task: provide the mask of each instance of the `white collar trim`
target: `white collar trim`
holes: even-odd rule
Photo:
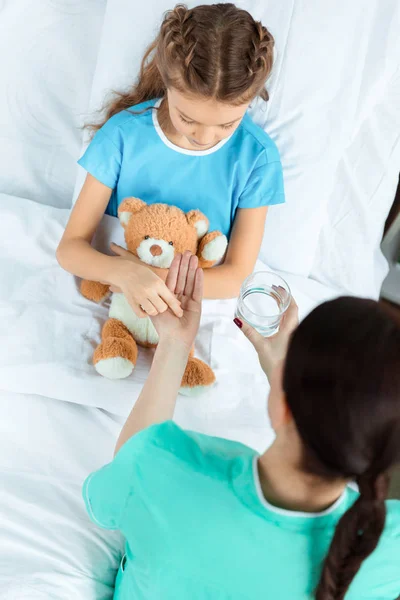
[[[257,465],[259,456],[255,455],[253,461],[253,474],[257,495],[262,505],[268,510],[287,517],[292,517],[313,518],[326,516],[334,512],[340,505],[343,502],[346,495],[346,488],[340,497],[329,507],[323,511],[315,513],[288,510],[277,507],[269,503],[265,498],[262,492]]]
[[[231,135],[224,139],[214,146],[206,150],[191,150],[179,147],[170,141],[166,136],[162,130],[159,123],[157,115],[158,111],[153,109],[152,114],[153,123],[156,131],[163,143],[171,149],[182,154],[193,156],[205,156],[213,153],[217,151],[222,147],[229,141],[232,136],[234,132]],[[162,98],[156,101],[156,103],[153,108],[157,109],[161,106]]]

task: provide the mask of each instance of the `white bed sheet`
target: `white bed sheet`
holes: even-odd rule
[[[0,224],[0,270],[3,276],[0,291],[0,338],[5,341],[0,347],[1,412],[0,427],[0,468],[2,492],[0,498],[0,599],[104,600],[112,597],[112,586],[122,549],[120,537],[97,528],[88,521],[81,497],[81,486],[86,475],[109,460],[122,420],[137,398],[149,368],[151,353],[143,351],[132,378],[118,382],[105,380],[96,373],[90,361],[107,310],[87,301],[79,295],[74,278],[60,269],[55,258],[55,250],[69,212],[25,199],[0,195],[3,208]],[[273,438],[266,411],[267,384],[251,346],[232,323],[234,301],[206,301],[196,351],[215,368],[218,383],[210,393],[198,398],[179,398],[175,419],[183,427],[240,441],[262,452]],[[341,291],[301,277],[285,274],[304,315],[323,300],[337,296]],[[122,229],[116,219],[106,217],[98,239],[99,248],[112,238],[121,242]]]
[[[0,337],[8,342],[0,346],[0,380],[3,389],[19,393],[30,393],[91,406],[96,406],[117,414],[126,415],[146,376],[152,351],[140,350],[138,363],[132,376],[124,380],[110,381],[98,375],[91,363],[93,351],[100,338],[101,323],[107,318],[107,307],[89,302],[80,295],[76,280],[57,265],[55,251],[68,215],[68,210],[58,209],[17,198],[10,199],[0,194],[0,202],[4,205],[0,228],[0,268],[5,285],[0,287]],[[197,353],[214,368],[219,384],[208,394],[197,401],[180,398],[179,409],[183,414],[188,410],[192,418],[205,417],[212,421],[222,413],[229,413],[235,407],[243,406],[243,420],[254,407],[254,390],[265,384],[260,371],[255,371],[255,362],[247,342],[232,323],[235,305],[235,300],[205,301],[201,329],[197,339]],[[324,299],[338,295],[341,291],[298,276],[284,274],[298,302],[302,316]],[[116,218],[104,217],[104,239],[121,242],[123,230]],[[260,262],[258,270],[267,268]],[[233,374],[232,364],[238,365]]]
[[[81,494],[82,483],[86,475],[109,460],[112,455],[115,439],[120,426],[117,418],[100,410],[31,395],[15,394],[1,391],[0,450],[0,600],[104,600],[112,597],[115,574],[124,544],[118,534],[102,530],[91,523],[86,514]]]
[[[12,384],[5,367],[1,372],[2,387],[9,389],[0,392],[1,413],[0,428],[0,475],[1,483],[0,506],[0,600],[104,600],[112,598],[113,584],[122,554],[122,542],[118,534],[104,531],[92,524],[86,514],[81,494],[82,483],[87,475],[111,459],[113,447],[124,418],[102,409],[77,403],[107,404],[118,412],[126,412],[136,398],[148,367],[147,361],[142,362],[140,379],[131,379],[122,390],[97,376],[91,367],[91,377],[68,367],[65,372],[65,380],[53,383],[57,398],[47,398],[42,395],[12,392],[10,388],[21,390],[31,388],[40,391],[46,371],[35,373],[34,364],[28,366],[32,348],[28,345],[26,359],[15,373],[16,379]],[[212,333],[214,357],[218,357],[217,375],[220,382],[213,393],[198,399],[183,399],[178,404],[175,419],[181,426],[208,434],[238,440],[261,451],[271,443],[273,435],[266,413],[267,384],[259,369],[256,357],[248,344],[232,326],[225,318]],[[307,279],[295,283],[296,295],[305,310],[336,293]],[[36,318],[50,308],[45,299],[28,294],[25,304],[12,302],[20,316],[30,311],[28,304],[36,306]],[[53,349],[54,330],[43,322],[42,345]],[[65,319],[74,323],[72,306],[57,304],[55,311],[65,310]],[[37,260],[36,270],[45,268],[51,283],[57,279],[54,270]],[[68,349],[83,361],[82,348],[74,349],[69,344]],[[10,349],[9,359],[15,359],[15,349]],[[53,369],[53,363],[47,363],[47,375]],[[205,323],[203,337],[210,336]],[[39,366],[41,355],[39,351],[35,356]],[[100,384],[105,384],[109,394],[109,398]]]
[[[26,197],[41,203],[48,202],[54,206],[70,206],[76,173],[76,162],[82,141],[81,125],[87,114],[87,108],[105,10],[106,0],[0,0],[0,192]]]
[[[38,204],[25,199],[0,195],[4,208],[0,222],[0,268],[3,284],[0,288],[0,338],[6,342],[0,346],[1,413],[0,426],[0,471],[1,475],[0,514],[1,531],[0,558],[0,599],[6,600],[51,598],[55,600],[95,600],[111,598],[113,582],[121,553],[121,542],[118,536],[103,532],[88,521],[81,497],[81,486],[86,475],[109,460],[122,420],[135,401],[148,371],[151,353],[143,351],[133,377],[120,382],[107,381],[98,375],[91,364],[91,356],[107,311],[80,297],[73,277],[61,270],[55,259],[55,250],[69,211]],[[239,440],[261,451],[269,444],[273,437],[266,413],[267,384],[250,345],[232,323],[234,301],[206,302],[197,351],[215,368],[219,384],[210,393],[198,399],[180,398],[174,419],[182,426],[209,434]],[[287,275],[303,315],[318,303],[340,293],[310,280]],[[112,238],[119,242],[122,229],[117,220],[106,217],[98,239],[99,248]]]
[[[0,600],[98,600],[112,597],[112,586],[123,546],[118,535],[98,529],[88,520],[81,497],[81,485],[86,475],[109,460],[122,421],[138,395],[149,368],[152,353],[142,351],[134,375],[128,380],[112,383],[96,375],[90,361],[107,311],[79,297],[74,279],[59,268],[53,255],[68,215],[74,179],[81,138],[79,127],[86,113],[106,0],[43,0],[33,3],[22,0],[0,0],[0,50],[7,58],[0,67],[4,93],[0,95],[0,225],[0,337],[7,342],[0,347],[0,406]],[[372,247],[379,265],[365,295],[376,295],[384,268],[377,250],[378,229],[371,218],[366,221],[366,195],[357,186],[364,172],[375,178],[377,206],[391,194],[394,154],[378,154],[379,169],[369,170],[368,143],[376,141],[377,130],[391,131],[392,149],[397,148],[393,124],[397,115],[396,90],[375,108],[361,101],[371,81],[390,80],[378,59],[360,89],[358,131],[343,159],[350,177],[335,176],[335,182],[345,182],[348,195],[337,213],[337,190],[328,201],[328,182],[324,182],[324,204],[327,219],[319,241],[313,275],[326,284],[285,273],[304,317],[316,304],[341,294],[339,286],[354,291],[354,263],[346,265],[349,249],[336,253],[342,237],[354,235],[353,220],[366,244],[357,252],[371,258]],[[238,440],[262,451],[273,438],[264,407],[268,387],[249,344],[232,324],[234,301],[206,302],[196,352],[216,370],[218,384],[210,394],[198,399],[179,398],[175,419],[183,427]],[[292,50],[284,45],[291,26],[302,16],[299,3],[291,18],[292,0],[281,5],[269,3],[282,53],[278,58],[279,70]],[[276,101],[265,115],[271,133],[281,144],[276,111],[285,91],[290,106],[291,97],[283,71],[271,82]],[[108,88],[121,82],[131,64],[125,53],[125,62],[112,65],[114,81],[102,66],[93,99],[103,83]],[[314,132],[318,128],[312,112],[316,105],[309,86],[301,98]],[[394,0],[387,1],[374,35],[380,35],[393,12]],[[307,231],[318,234],[310,219],[297,233],[293,256],[299,257],[299,245]],[[108,43],[103,43],[101,61],[106,58],[113,32],[118,34],[117,14],[108,10],[114,24]],[[282,252],[283,237],[275,252],[282,264],[293,265],[291,254]],[[362,23],[378,23],[372,14],[378,2],[372,3]],[[293,154],[293,140],[286,140],[291,159],[308,159],[303,153]],[[116,223],[105,218],[104,227],[107,240]],[[292,162],[285,160],[287,177],[297,177]],[[351,156],[353,148],[365,160],[361,169]],[[252,2],[259,16],[265,15],[266,3]],[[287,112],[285,126],[299,116],[298,109]],[[275,235],[281,236],[278,212],[275,218]],[[312,61],[316,49],[308,46],[308,60]],[[356,289],[363,288],[363,278],[359,276]],[[123,49],[114,46],[113,58]],[[329,4],[341,19],[336,5]],[[375,216],[382,222],[382,209]],[[380,121],[373,120],[379,110]],[[128,24],[127,37],[133,32]],[[311,17],[316,15],[314,2]]]

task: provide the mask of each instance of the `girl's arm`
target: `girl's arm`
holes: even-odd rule
[[[56,252],[59,263],[64,269],[81,278],[112,284],[118,271],[117,263],[114,259],[95,250],[91,245],[94,234],[101,220],[111,196],[112,190],[88,174],[80,194],[75,205],[72,210],[69,220]]]
[[[259,253],[263,237],[268,206],[257,208],[238,209],[235,219],[225,260],[223,264],[204,271],[204,297],[211,299],[235,298],[239,295],[240,287],[244,279],[252,273]],[[116,245],[112,245],[113,251],[133,262],[142,264],[139,259],[132,255],[128,255],[127,251]],[[150,267],[152,271],[165,281],[169,270]]]
[[[259,253],[263,237],[268,206],[257,208],[248,208],[238,209],[233,226],[225,260],[222,265],[205,270],[204,275],[204,298],[233,298],[238,296],[243,280],[252,273]]]
[[[180,320],[169,311],[152,318],[153,323],[159,335],[160,340],[156,350],[151,369],[142,391],[125,424],[118,439],[115,451],[116,454],[121,446],[134,435],[146,427],[172,419],[174,412],[178,393],[191,349],[199,327],[201,312],[201,304],[203,292],[203,272],[197,268],[198,258],[186,253],[182,258],[179,254],[175,257],[168,274],[167,281],[167,287],[180,298],[184,312],[183,316]]]
[[[167,305],[180,317],[182,312],[178,301],[167,288],[162,280],[158,277],[147,267],[140,264],[135,264],[121,256],[112,257],[104,255],[93,248],[91,244],[94,234],[103,216],[111,195],[112,190],[88,174],[81,192],[71,214],[62,238],[57,249],[57,260],[64,269],[81,278],[104,283],[113,286],[117,286],[123,291],[135,312],[139,316],[154,315],[167,309]],[[142,305],[146,313],[140,308]]]

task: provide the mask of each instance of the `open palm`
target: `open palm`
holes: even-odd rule
[[[180,255],[175,256],[168,273],[166,284],[170,291],[173,292],[181,303],[181,307],[183,311],[183,316],[179,318],[169,310],[150,318],[156,329],[160,339],[173,339],[178,340],[191,347],[198,331],[201,314],[201,304],[203,296],[203,273],[202,269],[198,268],[198,259],[189,252],[185,252],[184,256]]]

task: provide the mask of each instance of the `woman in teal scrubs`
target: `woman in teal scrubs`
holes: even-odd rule
[[[400,326],[383,307],[372,301],[345,297],[319,306],[297,328],[297,307],[293,302],[276,337],[264,339],[243,322],[235,321],[256,348],[262,366],[271,384],[268,411],[277,438],[262,456],[242,444],[182,430],[172,422],[180,382],[200,321],[203,276],[195,257],[185,255],[174,260],[166,284],[180,298],[185,315],[179,319],[169,312],[153,318],[160,340],[149,377],[119,436],[114,461],[88,477],[84,486],[84,497],[90,517],[101,527],[121,530],[126,540],[126,552],[118,573],[114,598],[125,600],[300,600],[304,599],[393,600],[400,594],[400,501],[386,501],[389,479],[388,472],[400,459]],[[359,492],[347,486],[355,479]]]

